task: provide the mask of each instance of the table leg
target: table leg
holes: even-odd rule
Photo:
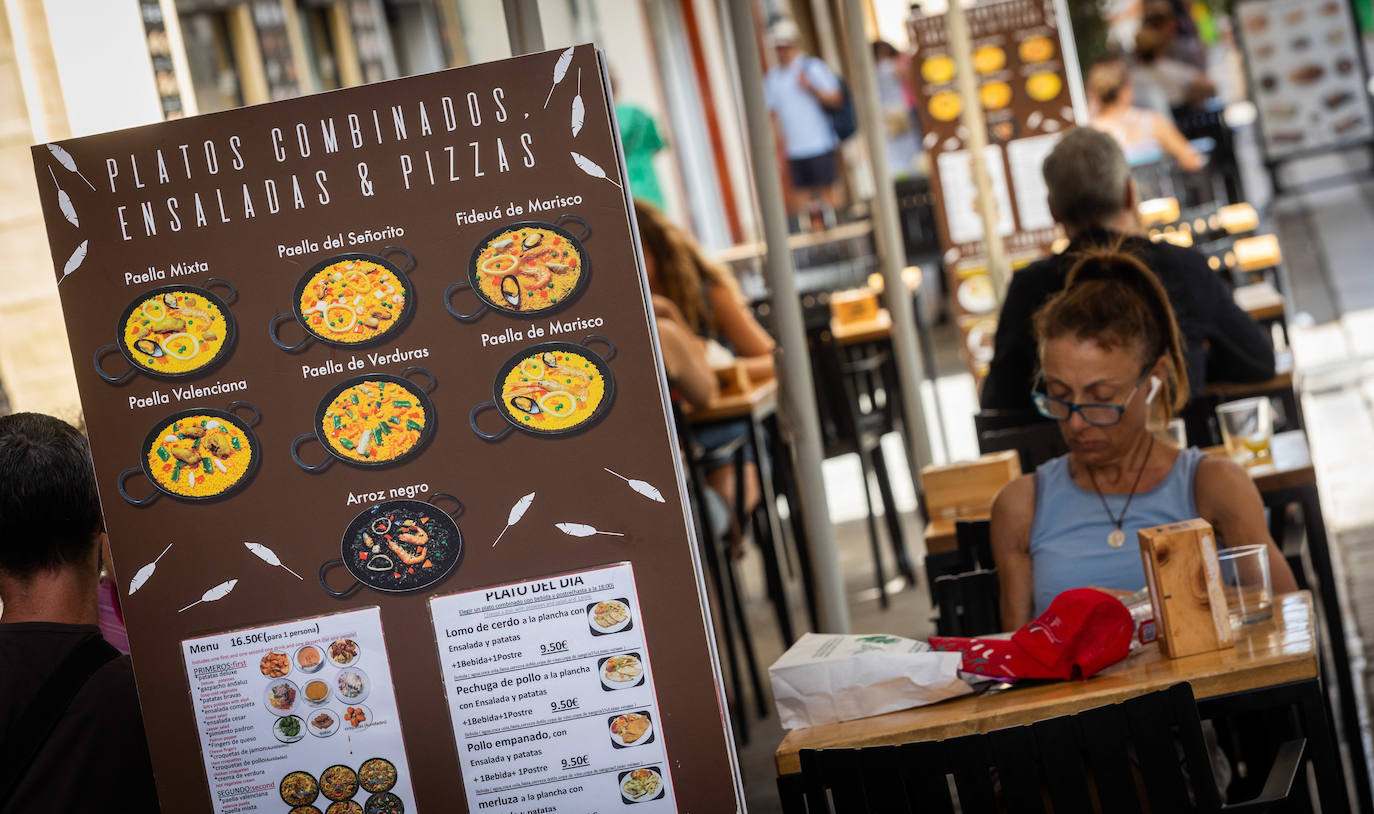
[[[755,529],[764,532],[756,535],[756,542],[764,556],[765,572],[784,644],[790,646],[794,640],[794,633],[791,621],[788,592],[781,571],[776,541],[780,538],[770,458],[765,445],[765,430],[756,414],[751,414],[749,424],[749,439],[756,456],[756,467],[764,517],[764,524],[755,523]]]
[[[900,514],[897,507],[881,442],[880,440],[872,453],[880,493],[885,509],[885,519],[898,573],[904,577],[909,585],[915,586],[916,582],[915,570],[908,553],[905,543]]]
[[[775,454],[772,458],[783,492],[787,496],[789,508],[789,524],[800,570],[809,621],[813,631],[820,631],[819,614],[815,591],[815,584],[802,508],[798,497],[799,491],[791,461],[791,450],[782,443],[775,416],[771,419],[774,429],[772,437],[775,443]]]

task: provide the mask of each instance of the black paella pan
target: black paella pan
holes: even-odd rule
[[[335,386],[322,398],[314,416],[313,431],[301,434],[291,441],[291,457],[306,472],[322,472],[336,459],[350,465],[366,468],[380,468],[395,465],[415,457],[424,449],[434,435],[438,414],[429,395],[437,387],[437,378],[427,368],[412,366],[405,369],[400,376],[376,373],[353,377]],[[348,427],[354,420],[347,412],[340,417],[339,406],[349,410],[373,410],[376,417],[384,408],[388,415],[370,420],[358,415],[363,431],[355,440]],[[331,455],[316,464],[307,463],[300,455],[301,446],[314,439]],[[422,386],[406,377],[422,373],[428,382]]]
[[[416,270],[417,260],[412,253],[400,246],[386,246],[377,254],[350,252],[333,255],[316,262],[301,276],[293,292],[292,311],[275,315],[269,323],[269,337],[275,345],[285,351],[294,353],[303,349],[313,340],[337,347],[366,347],[391,339],[402,331],[414,313],[416,300],[414,286],[408,275]],[[397,282],[394,291],[384,291],[385,297],[379,299],[370,293],[363,295],[360,302],[322,304],[317,314],[314,309],[308,315],[302,304],[303,295],[312,283],[328,281],[317,276],[331,267],[359,261],[375,264],[393,275]],[[364,307],[364,314],[353,314],[354,323],[336,331],[326,327],[333,319],[330,311],[336,308],[341,310],[350,307]],[[282,324],[294,318],[305,331],[304,339],[294,344],[288,344],[278,336]],[[408,261],[404,270],[385,256],[390,253],[404,254]],[[353,330],[367,332],[356,339],[344,338]],[[336,272],[342,275],[352,273],[352,269],[341,269]],[[379,324],[370,326],[363,324],[369,320]],[[315,316],[320,318],[319,325],[314,322]],[[380,314],[387,315],[379,321]]]
[[[519,317],[532,318],[556,312],[575,301],[589,284],[591,271],[590,257],[583,244],[591,236],[591,228],[581,216],[563,214],[553,223],[539,221],[523,221],[506,224],[486,235],[475,247],[468,263],[466,279],[451,284],[445,292],[445,307],[454,318],[464,322],[473,322],[489,309]],[[464,289],[472,289],[481,303],[471,312],[460,312],[452,303],[453,296]],[[507,256],[509,268],[494,268],[487,265],[500,260],[497,256],[482,258],[490,250],[506,255],[494,245],[498,240],[512,243],[509,248],[519,254]],[[548,282],[556,284],[554,297],[549,297],[548,291],[532,287],[541,275],[548,275]],[[574,235],[562,226],[570,221],[581,226],[581,235]],[[542,259],[526,266],[525,256],[533,251],[544,255]],[[523,240],[537,238],[540,242],[528,247],[523,246]],[[554,278],[575,275],[570,285]],[[494,290],[484,289],[483,282],[492,282]],[[522,229],[531,232],[529,236],[522,236]]]
[[[336,598],[348,597],[364,585],[378,591],[400,593],[422,590],[443,581],[459,564],[464,552],[461,533],[455,521],[465,510],[460,500],[451,494],[437,492],[426,501],[407,499],[390,500],[365,509],[350,522],[342,537],[340,558],[326,561],[319,569],[319,581],[325,592]],[[331,588],[326,579],[327,571],[340,566],[345,566],[354,579],[354,583],[342,590]],[[441,499],[451,500],[456,506],[450,513],[435,505]]]
[[[155,424],[140,446],[140,465],[123,470],[117,478],[117,490],[131,506],[148,506],[162,494],[184,501],[201,502],[223,499],[243,489],[253,478],[261,461],[261,444],[253,430],[261,421],[261,413],[253,404],[243,401],[233,401],[223,410],[207,408],[192,408],[176,412]],[[129,479],[141,473],[157,490],[141,498],[132,496],[125,488]],[[246,420],[236,415],[235,410],[247,410],[252,415]],[[215,425],[224,425],[224,432],[218,432]]]
[[[205,373],[221,364],[232,352],[237,336],[237,326],[229,305],[237,301],[238,293],[233,284],[222,278],[206,278],[204,286],[184,285],[171,285],[159,287],[137,297],[123,310],[116,325],[116,341],[99,347],[94,353],[93,362],[97,374],[108,383],[121,384],[139,372],[154,378],[172,380]],[[219,310],[223,317],[222,336],[216,335],[219,348],[186,370],[172,371],[162,368],[159,359],[170,358],[166,348],[150,334],[147,338],[128,340],[126,332],[130,319],[141,313],[140,321],[147,326],[156,321],[141,310],[156,302],[162,310],[164,319],[180,320],[184,330],[197,320],[178,313],[184,306],[171,304],[180,294],[191,294],[200,297]],[[102,367],[102,360],[115,350],[119,351],[129,365],[128,369],[118,374],[110,374]],[[223,298],[211,291],[212,286],[225,288],[228,292]]]
[[[483,440],[497,442],[515,429],[541,437],[562,436],[587,430],[600,421],[609,410],[614,400],[616,387],[609,363],[616,355],[615,345],[605,336],[591,334],[580,343],[560,342],[541,343],[518,352],[506,361],[495,375],[492,400],[475,405],[470,412],[470,428]],[[494,409],[507,424],[495,432],[484,431],[478,424],[479,414]],[[606,346],[609,350],[603,355],[590,349],[595,342]]]

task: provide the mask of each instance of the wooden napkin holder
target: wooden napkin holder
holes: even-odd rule
[[[863,287],[851,290],[835,292],[830,299],[830,308],[833,323],[842,326],[871,323],[877,320],[880,306],[877,293],[869,288]]]
[[[1138,540],[1154,613],[1160,651],[1170,658],[1177,658],[1233,647],[1235,643],[1222,587],[1213,530],[1210,524],[1200,518],[1149,528],[1138,531]]]

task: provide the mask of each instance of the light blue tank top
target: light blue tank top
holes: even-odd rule
[[[1097,494],[1074,484],[1069,472],[1067,455],[1043,463],[1035,472],[1035,512],[1029,545],[1032,562],[1035,615],[1042,613],[1059,593],[1074,588],[1089,586],[1135,591],[1146,584],[1137,538],[1138,530],[1198,517],[1194,487],[1197,468],[1204,454],[1196,448],[1181,449],[1169,474],[1156,488],[1134,495],[1122,527],[1127,539],[1121,548],[1111,548],[1107,538],[1115,527]],[[1129,496],[1108,494],[1105,498],[1114,518],[1119,515]]]

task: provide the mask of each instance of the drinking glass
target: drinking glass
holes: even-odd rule
[[[1187,445],[1186,425],[1182,418],[1173,418],[1165,426],[1156,428],[1153,432],[1157,440],[1171,444],[1180,449],[1185,449]]]
[[[1222,549],[1217,552],[1223,593],[1226,597],[1228,614],[1232,629],[1272,618],[1272,587],[1269,566],[1267,545],[1246,545]]]
[[[1268,462],[1270,458],[1270,443],[1273,433],[1273,420],[1271,404],[1266,397],[1255,397],[1222,404],[1215,408],[1227,454],[1238,463],[1245,465]]]

